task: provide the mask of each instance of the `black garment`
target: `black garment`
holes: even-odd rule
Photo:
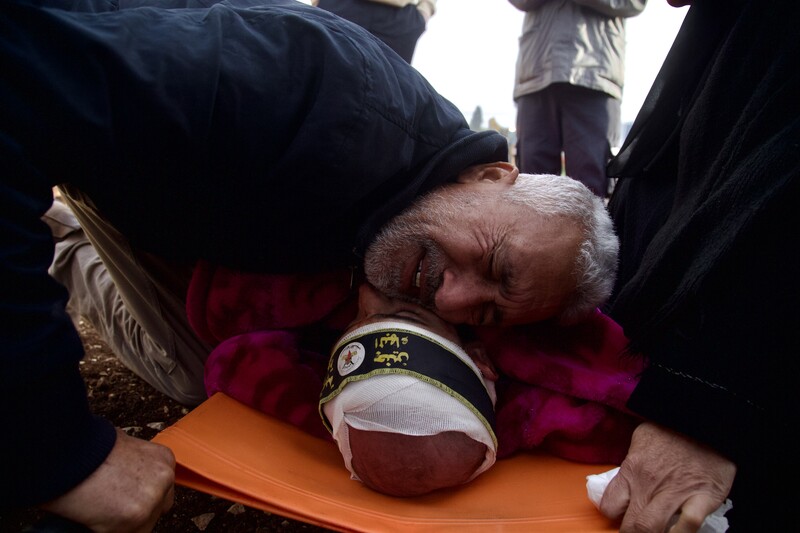
[[[398,7],[369,0],[319,0],[318,7],[335,14],[365,29],[377,37],[410,64],[419,37],[424,33],[426,26],[425,19],[414,4]]]
[[[253,1],[235,0],[205,8],[181,8],[213,2],[170,2],[169,8],[136,7],[146,1],[115,2],[59,2],[57,8],[42,8],[21,0],[0,2],[0,275],[0,406],[5,432],[1,442],[0,501],[4,506],[34,504],[61,494],[88,476],[108,454],[116,438],[110,424],[90,416],[77,364],[83,353],[79,339],[64,310],[67,293],[46,274],[54,252],[49,228],[39,219],[52,203],[52,186],[65,182],[87,193],[101,211],[136,247],[167,258],[188,261],[201,258],[243,270],[271,272],[320,271],[358,264],[363,250],[383,224],[421,194],[450,179],[469,165],[507,159],[507,141],[495,132],[472,133],[457,108],[437,94],[419,74],[369,34],[318,8],[281,0],[248,9]]]
[[[799,311],[800,225],[792,220],[800,198],[800,78],[797,67],[800,51],[798,3],[786,0],[703,1],[692,7],[618,157],[609,166],[610,175],[620,178],[610,206],[621,240],[620,274],[607,312],[623,326],[634,351],[645,355],[649,363],[627,406],[637,413],[700,440],[732,459],[738,468],[733,494],[732,531],[778,531],[794,522],[792,507],[779,507],[800,495],[787,481],[800,472],[793,430],[800,400],[795,377],[800,373]]]

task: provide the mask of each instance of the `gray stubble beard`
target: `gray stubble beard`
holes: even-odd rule
[[[443,271],[444,255],[437,244],[427,237],[426,224],[418,220],[409,221],[401,219],[391,221],[366,250],[364,265],[367,280],[380,291],[389,296],[423,306],[433,310],[435,308],[434,295],[441,283],[441,272]],[[423,275],[426,290],[422,292],[430,297],[425,301],[404,294],[401,290],[404,262],[391,261],[393,257],[405,258],[411,251],[424,249],[427,255],[428,270]]]

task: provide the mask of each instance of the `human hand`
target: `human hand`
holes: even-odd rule
[[[89,527],[92,531],[121,533],[150,532],[160,516],[172,506],[174,497],[173,491],[175,459],[171,451],[162,445],[131,437],[118,429],[116,442],[109,455],[99,468],[80,484],[64,495],[42,506],[43,509]]]
[[[641,532],[657,532],[684,533],[697,532],[707,515],[715,511],[725,500],[731,488],[737,469],[732,462],[705,446],[677,433],[652,423],[644,422],[634,431],[630,448],[617,476],[610,482],[600,502],[600,511],[609,518],[616,519],[622,517],[620,533]]]
[[[429,1],[425,0],[421,0],[417,5],[417,9],[424,19],[426,26],[433,14],[434,14],[435,8],[434,4]]]

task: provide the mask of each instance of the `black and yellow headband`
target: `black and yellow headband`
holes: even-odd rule
[[[363,326],[343,336],[336,344],[332,352],[319,402],[319,411],[325,426],[332,432],[331,425],[324,412],[323,406],[341,393],[348,383],[364,380],[374,376],[397,374],[411,376],[438,388],[458,401],[472,412],[483,423],[496,445],[493,402],[478,369],[463,349],[446,339],[423,328],[407,323],[386,321]]]

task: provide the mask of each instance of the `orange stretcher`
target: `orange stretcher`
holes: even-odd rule
[[[413,498],[393,498],[371,491],[350,478],[335,445],[310,436],[294,427],[267,416],[218,393],[152,440],[173,449],[177,462],[176,480],[178,484],[276,514],[338,531],[371,532],[461,532],[466,531],[541,532],[613,532],[619,528],[599,513],[586,496],[586,476],[606,471],[614,465],[589,465],[570,462],[542,453],[524,453],[497,462],[494,467],[466,486]]]

